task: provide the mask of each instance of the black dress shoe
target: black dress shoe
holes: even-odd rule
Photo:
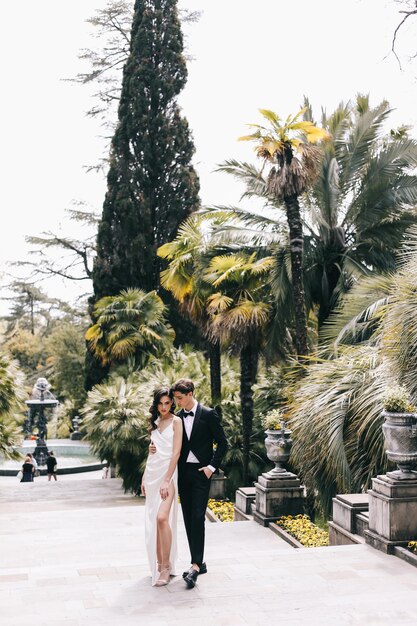
[[[187,574],[184,579],[188,589],[194,588],[198,577],[199,573],[196,569],[191,569]]]
[[[198,573],[198,575],[201,575],[207,573],[207,567],[205,563],[202,563],[202,564]],[[194,571],[193,568],[190,568],[190,570],[183,572],[182,576],[184,580],[185,578],[190,572]]]

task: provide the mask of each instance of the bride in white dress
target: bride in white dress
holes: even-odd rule
[[[142,495],[146,496],[145,513],[145,534],[146,546],[152,578],[152,585],[159,586],[168,584],[171,575],[176,575],[177,545],[177,521],[178,503],[177,464],[181,449],[182,439],[182,420],[173,414],[173,398],[169,387],[163,387],[154,391],[154,398],[151,408],[150,429],[151,441],[156,447],[156,452],[148,455],[145,471],[143,476],[141,489]]]

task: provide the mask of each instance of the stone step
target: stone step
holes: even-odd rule
[[[224,626],[263,626],[278,621],[293,626],[361,626],[368,623],[380,626],[411,626],[417,624],[417,608],[410,599],[417,586],[414,567],[397,558],[386,555],[366,545],[340,546],[296,550],[268,529],[252,521],[206,524],[206,560],[209,573],[199,578],[195,589],[187,590],[180,574],[189,567],[189,554],[181,513],[178,522],[179,574],[164,588],[151,587],[144,538],[144,499],[124,494],[119,479],[36,484],[7,485],[1,480],[0,529],[0,601],[1,623],[5,626],[27,626],[28,621],[44,626],[173,626],[197,626],[213,624]]]
[[[118,479],[100,480],[96,479],[70,480],[47,481],[46,479],[40,478],[31,483],[21,483],[12,479],[2,479],[0,494],[0,510],[4,512],[12,510],[23,511],[29,508],[33,512],[48,510],[53,510],[83,508],[93,508],[109,506],[128,506],[135,503],[141,499],[131,494],[125,494],[122,489],[122,481]]]

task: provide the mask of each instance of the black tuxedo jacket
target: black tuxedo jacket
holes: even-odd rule
[[[191,433],[190,439],[188,439],[184,426],[182,445],[179,461],[179,465],[185,465],[190,451],[191,451],[203,466],[211,465],[217,470],[227,449],[227,443],[223,428],[218,415],[214,409],[206,407],[198,403]],[[177,415],[183,419],[183,409]],[[213,449],[214,443],[218,445]]]

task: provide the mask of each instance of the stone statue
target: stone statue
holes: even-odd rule
[[[44,399],[51,399],[51,398],[55,399],[55,396],[49,391],[51,387],[50,383],[48,382],[46,378],[41,377],[38,378],[33,387],[31,397],[33,399],[43,400]]]

